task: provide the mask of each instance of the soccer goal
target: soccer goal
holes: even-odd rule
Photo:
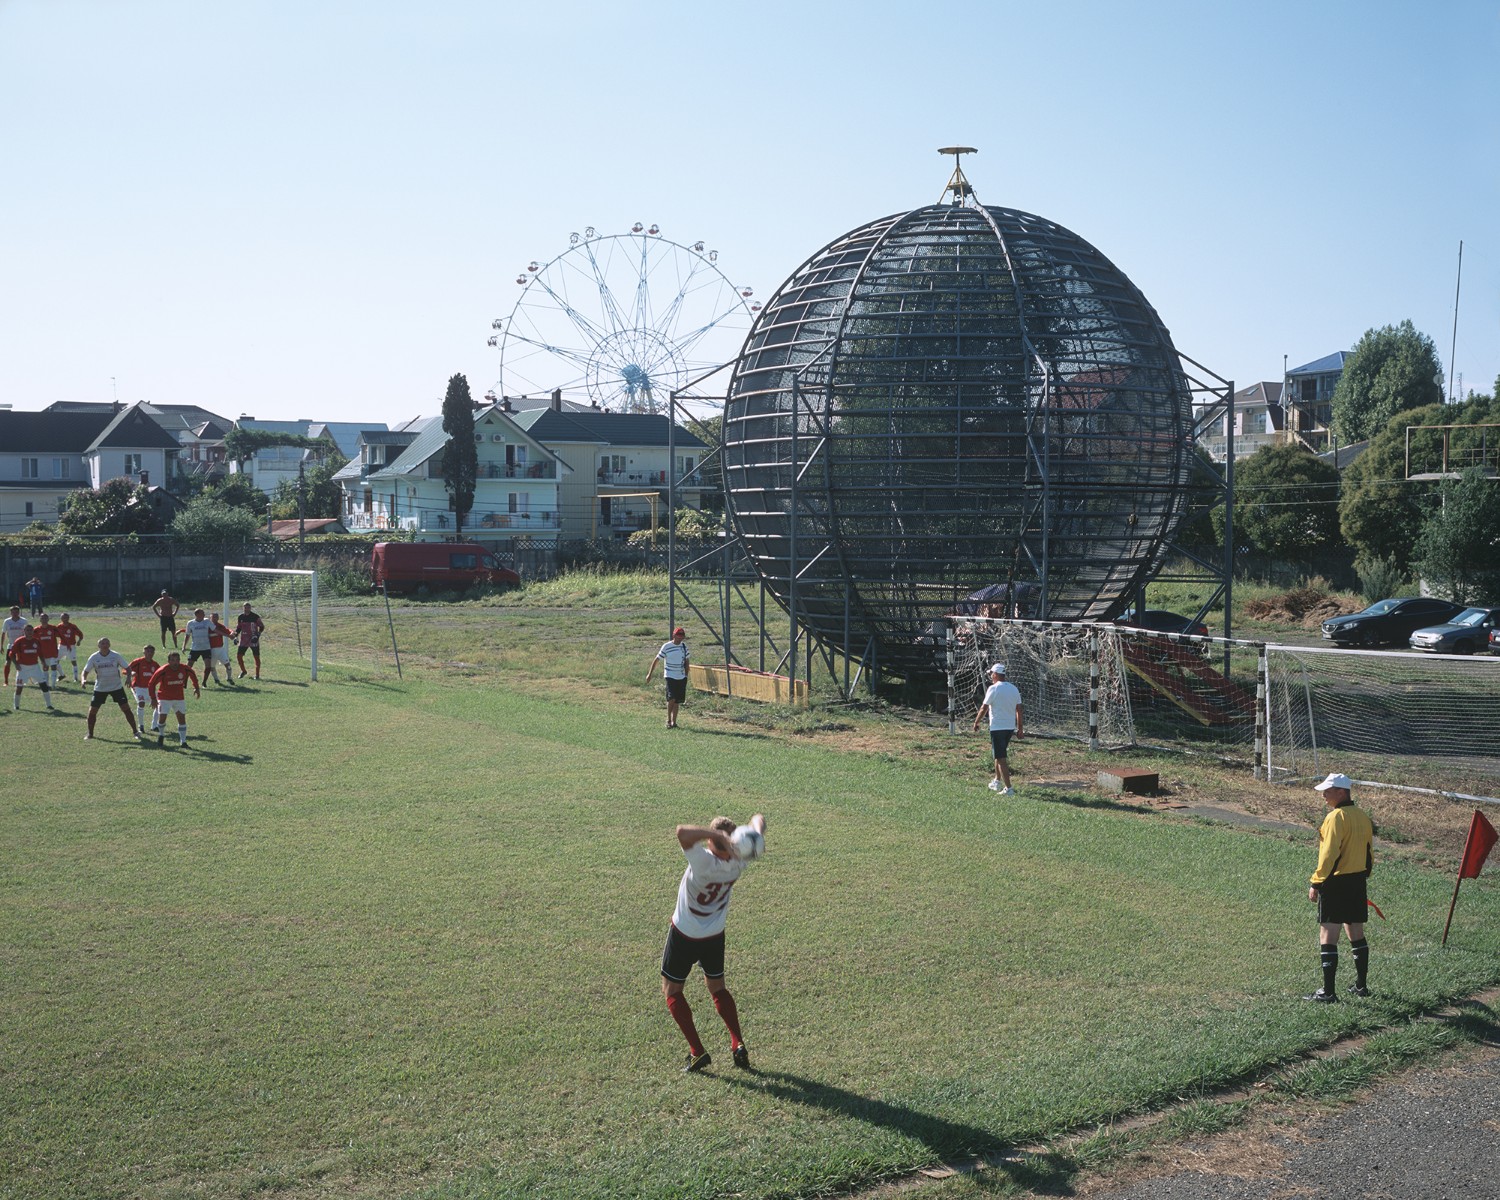
[[[294,654],[308,665],[311,680],[317,681],[318,675],[318,582],[317,571],[225,565],[223,585],[223,621],[232,629],[247,603],[267,626],[260,643],[282,655]]]

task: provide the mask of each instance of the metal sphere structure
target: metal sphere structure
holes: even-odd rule
[[[824,641],[870,666],[912,677],[942,669],[942,617],[973,592],[997,585],[1018,615],[1067,620],[1109,619],[1159,567],[1185,506],[1192,450],[1190,389],[1167,330],[1135,285],[1093,246],[1055,223],[1024,212],[978,205],[958,169],[949,187],[954,200],[879,219],[847,233],[808,258],[778,290],[754,322],[730,383],[722,425],[726,502],[734,531],[771,592]]]

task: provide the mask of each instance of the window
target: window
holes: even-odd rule
[[[123,473],[127,475],[136,475],[140,474],[142,467],[142,455],[138,453],[133,454],[129,453],[124,455],[124,462]]]
[[[28,519],[34,517],[33,502],[27,501],[25,504],[25,515]]]
[[[21,477],[24,479],[35,479],[39,477],[39,472],[38,468],[39,460],[36,458],[23,458],[21,460]]]
[[[58,458],[54,457],[52,461],[52,471],[54,479],[66,479],[70,477],[70,466],[68,458]]]

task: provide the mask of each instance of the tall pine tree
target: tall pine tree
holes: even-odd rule
[[[464,375],[457,374],[450,378],[442,408],[444,432],[449,436],[442,454],[440,469],[454,510],[457,533],[461,541],[464,519],[473,508],[478,472],[478,461],[474,433],[474,410],[469,386]]]

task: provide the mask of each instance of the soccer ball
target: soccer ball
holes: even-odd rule
[[[758,831],[748,826],[739,826],[730,835],[731,848],[736,858],[745,861],[753,860],[762,854],[764,847],[764,838]]]

